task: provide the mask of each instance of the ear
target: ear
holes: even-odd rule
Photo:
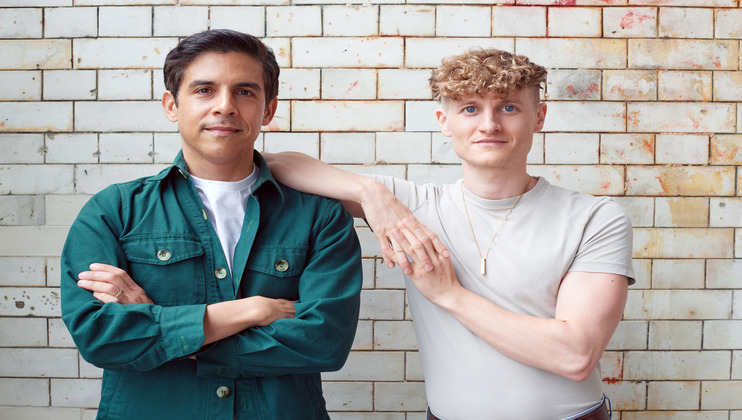
[[[277,107],[277,98],[274,98],[266,107],[266,109],[263,117],[262,124],[264,126],[268,125],[272,120],[275,114]]]
[[[534,128],[534,133],[541,131],[544,125],[546,113],[547,111],[547,107],[546,103],[539,103],[538,107],[537,116],[537,122],[535,127]]]
[[[177,105],[174,97],[170,91],[165,91],[163,95],[162,102],[162,106],[166,116],[169,121],[174,122],[178,122],[177,114],[178,115],[177,109]]]
[[[439,107],[435,113],[437,119],[443,135],[447,137],[451,137],[452,135],[449,128],[446,115],[443,109]]]

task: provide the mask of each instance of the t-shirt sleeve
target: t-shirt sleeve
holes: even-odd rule
[[[590,210],[579,248],[569,271],[593,272],[619,274],[628,277],[630,285],[635,283],[635,276],[632,263],[633,245],[633,237],[631,221],[627,213],[623,207],[609,198],[601,198]]]
[[[420,207],[424,202],[428,200],[433,192],[434,188],[432,184],[418,185],[411,181],[401,179],[389,176],[373,175],[365,175],[380,182],[390,191],[394,194],[397,199],[413,211]]]

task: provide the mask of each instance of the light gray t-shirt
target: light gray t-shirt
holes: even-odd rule
[[[631,223],[624,209],[609,198],[586,195],[554,186],[541,177],[533,189],[524,195],[497,236],[487,257],[487,275],[480,275],[480,260],[462,204],[461,181],[440,187],[430,184],[420,186],[408,181],[388,177],[374,176],[410,208],[417,219],[434,231],[452,252],[452,261],[459,280],[464,287],[512,312],[554,319],[559,284],[568,271],[615,273],[626,276],[633,282]],[[565,418],[589,408],[599,402],[602,396],[600,370],[598,366],[584,382],[575,382],[552,373],[517,362],[503,355],[470,331],[444,310],[426,300],[405,275],[410,307],[412,312],[425,379],[427,398],[433,413],[446,420],[485,420],[526,418],[552,420]],[[482,199],[465,190],[467,207],[483,255],[503,219],[517,199],[493,200]]]

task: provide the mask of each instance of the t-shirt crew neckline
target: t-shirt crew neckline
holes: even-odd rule
[[[469,191],[463,184],[463,178],[457,181],[455,189],[458,193],[462,187],[467,205],[473,205],[485,209],[493,210],[510,209],[520,197],[518,195],[504,199],[488,199],[482,198]],[[525,193],[520,200],[519,206],[538,197],[545,191],[548,184],[544,177],[537,177],[537,184],[530,190]]]

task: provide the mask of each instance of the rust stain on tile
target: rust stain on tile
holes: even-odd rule
[[[707,199],[693,198],[674,198],[667,201],[669,212],[671,217],[671,221],[674,226],[691,227],[701,227],[707,225],[708,215]]]
[[[657,230],[649,230],[644,238],[643,247],[639,251],[634,253],[634,257],[654,257],[662,255],[665,247],[665,240],[664,236]]]
[[[645,20],[653,20],[656,18],[650,15],[636,14],[632,12],[630,10],[622,19],[619,26],[623,29],[630,29],[641,23]]]
[[[711,142],[711,162],[718,164],[742,164],[742,136],[715,136]]]
[[[641,111],[632,111],[627,114],[627,123],[631,126],[635,126],[639,125],[640,121],[640,117]]]

